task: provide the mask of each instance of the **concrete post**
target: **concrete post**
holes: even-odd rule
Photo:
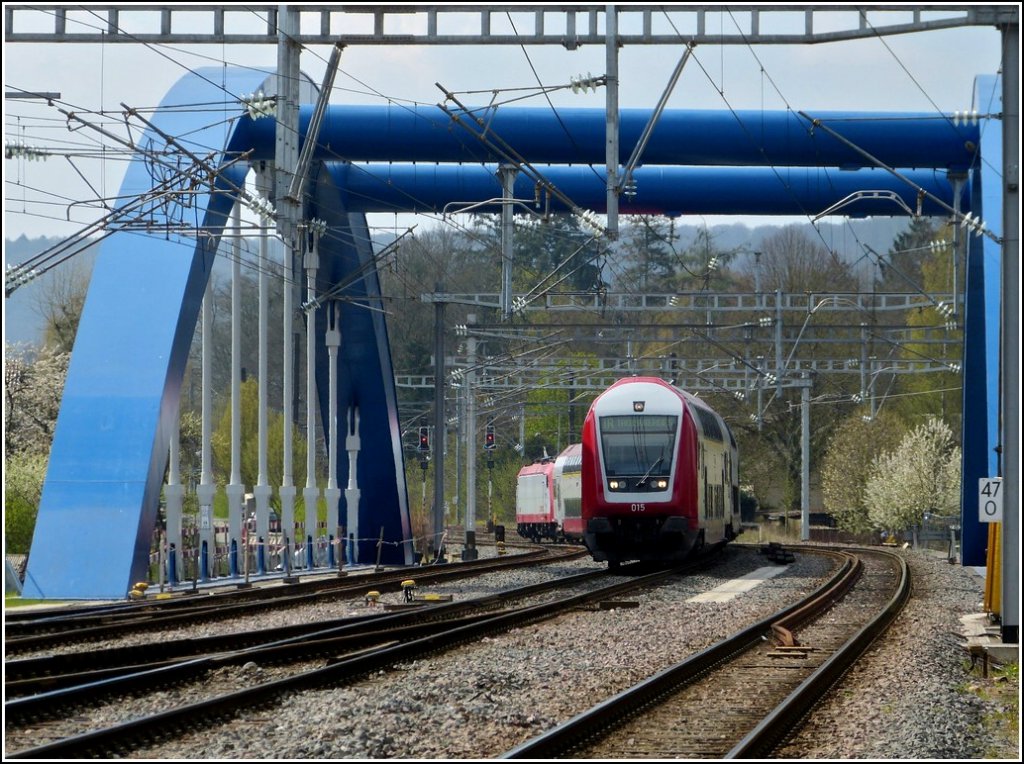
[[[175,549],[181,549],[181,531],[184,487],[180,481],[179,470],[179,428],[176,423],[172,431],[170,442],[169,465],[168,481],[164,488],[164,493],[166,501],[166,530],[165,537],[160,543],[168,543],[168,549],[173,545]],[[172,586],[178,582],[171,578],[171,567],[168,563],[168,581]]]
[[[1020,392],[1020,248],[1019,233],[1020,217],[1019,167],[1020,145],[1019,117],[1020,95],[1020,50],[1019,25],[1015,23],[1002,27],[1002,72],[1003,150],[1004,174],[1002,222],[1003,226],[1001,303],[1002,321],[1001,352],[1002,356],[1001,409],[1002,477],[1005,492],[1001,582],[1003,609],[1001,616],[1001,635],[1003,643],[1016,644],[1019,638],[1020,580],[1020,411],[1017,402]]]
[[[807,542],[810,538],[809,513],[810,435],[810,390],[811,380],[804,374],[804,383],[801,389],[801,539]]]
[[[268,290],[268,259],[267,255],[268,241],[268,219],[261,216],[261,225],[259,241],[258,311],[258,475],[253,491],[256,509],[256,520],[257,536],[265,541],[269,550],[269,523],[270,501],[272,490],[269,484],[267,461],[268,434],[267,409],[267,385],[268,363],[267,352],[269,295]],[[273,567],[269,553],[266,558],[267,567]]]
[[[305,549],[305,562],[308,569],[315,567],[315,544],[317,529],[317,509],[320,493],[316,480],[316,375],[316,307],[311,304],[316,298],[316,280],[319,261],[318,236],[314,235],[313,245],[305,255],[304,262],[307,278],[307,292],[306,347],[306,418],[307,440],[306,482],[303,492],[305,527],[302,544]],[[327,516],[328,525],[334,522],[335,518]]]
[[[435,342],[434,435],[435,440],[440,439],[440,443],[435,445],[434,464],[434,505],[432,515],[431,534],[426,543],[426,553],[434,560],[440,535],[444,522],[443,514],[444,488],[444,445],[445,419],[445,366],[444,319],[445,303],[439,298],[444,286],[440,283],[434,283],[438,298],[435,302]]]
[[[340,508],[339,504],[341,493],[337,481],[338,420],[337,411],[337,359],[341,340],[340,323],[340,305],[333,301],[327,305],[328,325],[326,334],[329,362],[329,416],[328,420],[329,436],[329,456],[328,483],[324,493],[327,506],[327,523],[330,528],[340,519]],[[356,538],[353,563],[358,562],[358,542],[359,538],[358,515],[349,516],[347,528]]]
[[[606,87],[606,195],[608,238],[615,241],[618,234],[618,209],[619,123],[617,12],[614,5],[608,4],[605,9]]]
[[[294,484],[293,457],[293,419],[295,415],[292,403],[294,395],[294,297],[297,279],[294,248],[287,241],[283,248],[283,341],[282,396],[283,420],[282,443],[282,481],[279,491],[281,510],[281,523],[282,533],[286,537],[284,555],[291,555],[292,543],[297,543],[295,532],[295,499],[297,490]]]
[[[476,373],[476,339],[470,334],[467,341],[468,355],[468,366],[464,379],[466,390],[466,432],[467,488],[465,546],[463,553],[463,560],[477,559],[478,553],[475,543],[476,511],[476,466],[477,458],[475,393],[474,388]],[[472,332],[472,327],[476,322],[476,314],[468,314],[467,322]]]
[[[514,199],[514,186],[517,173],[517,168],[513,165],[502,164],[499,168],[497,173],[503,189],[501,252],[502,273],[501,290],[500,298],[503,318],[508,321],[512,312],[512,285],[514,230],[512,199]]]
[[[240,326],[241,320],[241,254],[240,231],[241,221],[240,206],[236,203],[232,213],[234,233],[233,239],[231,341],[231,467],[230,480],[225,489],[228,501],[229,525],[233,539],[237,527],[240,540],[243,520],[244,486],[241,481],[240,468],[241,415],[240,408],[241,348]],[[248,549],[243,548],[241,553],[247,557]],[[204,383],[204,396],[208,388]]]
[[[349,478],[345,493],[347,509],[347,528],[358,528],[359,508],[361,492],[358,486],[357,473],[357,465],[361,442],[359,430],[359,409],[353,406],[346,414],[345,420],[346,426],[346,441],[345,445],[349,459]]]

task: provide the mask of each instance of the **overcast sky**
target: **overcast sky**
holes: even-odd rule
[[[669,100],[668,108],[836,110],[947,113],[971,108],[975,76],[997,74],[1000,62],[1000,34],[995,28],[967,28],[805,46],[699,46]],[[570,52],[559,46],[492,46],[406,47],[350,46],[343,53],[331,103],[384,104],[388,102],[438,104],[443,98],[435,82],[454,92],[485,91],[460,97],[467,103],[486,103],[494,89],[533,88],[567,83],[572,77],[605,72],[604,46],[586,46]],[[104,123],[117,132],[121,102],[137,108],[156,106],[173,84],[191,69],[213,65],[276,66],[275,46],[195,46],[186,48],[135,44],[5,44],[3,60],[4,89],[60,92],[62,108],[83,113],[109,111]],[[5,159],[5,237],[72,234],[99,216],[93,207],[68,207],[68,199],[82,201],[117,194],[125,164],[84,157],[50,157],[46,162]],[[683,51],[680,46],[630,46],[620,50],[620,107],[654,107]],[[69,132],[58,110],[44,104],[4,99],[5,145],[14,142],[59,149],[97,147],[100,136]],[[604,109],[605,91],[580,94],[562,91],[550,96],[555,105]],[[321,45],[302,52],[301,67],[318,84],[322,79],[330,49]],[[731,32],[750,21],[737,4],[733,13],[708,14],[708,32]],[[533,30],[530,19],[494,15],[491,31]],[[848,28],[856,15],[851,6],[831,6],[845,11],[833,24]],[[793,13],[787,27],[769,31],[802,31],[802,14]],[[547,107],[544,97],[535,95],[521,105]],[[85,10],[72,17],[82,23],[99,23]],[[833,23],[818,14],[818,28],[824,31]],[[423,25],[422,16],[407,23]]]

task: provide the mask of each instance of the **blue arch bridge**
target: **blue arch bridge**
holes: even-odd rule
[[[275,158],[275,122],[223,104],[223,93],[251,93],[273,81],[269,72],[214,69],[185,76],[165,97],[120,190],[123,229],[105,239],[95,267],[70,364],[26,575],[25,597],[86,599],[120,597],[145,578],[188,352],[218,248],[227,247],[233,207],[255,201],[243,191],[247,172]],[[947,214],[952,207],[987,221],[991,235],[970,237],[965,300],[963,478],[966,508],[978,478],[997,474],[1001,194],[996,169],[1002,165],[999,89],[993,77],[978,77],[974,105],[982,121],[969,124],[925,114],[820,113],[816,126],[794,113],[665,111],[633,175],[637,193],[621,201],[621,213],[799,215],[830,208],[853,193],[873,191],[856,205],[856,215]],[[381,563],[412,563],[410,518],[393,374],[383,313],[372,309],[380,296],[365,213],[439,211],[448,203],[500,199],[503,190],[495,170],[502,159],[436,109],[333,106],[325,111],[314,150],[301,218],[325,220],[326,232],[304,258],[341,299],[312,312],[317,394],[324,432],[343,441],[350,457],[331,464],[333,486],[358,486],[358,490],[328,489],[329,527],[345,527],[355,540],[354,557],[365,562],[376,560],[378,528],[384,540]],[[488,114],[490,128],[530,164],[545,164],[544,176],[581,208],[606,211],[605,150],[605,111],[576,109],[559,112],[560,125],[548,110],[507,108]],[[963,512],[962,561],[969,565],[984,564],[985,537],[974,512]],[[651,114],[646,110],[621,111],[620,160],[625,165]],[[515,198],[533,198],[535,182],[520,172],[514,190]],[[300,136],[305,136],[314,108],[301,107]],[[172,154],[183,161],[177,168],[150,158]],[[232,521],[230,544],[239,544],[240,524]],[[880,170],[866,155],[898,172]],[[552,196],[550,210],[566,209]],[[212,104],[208,111],[181,105]]]

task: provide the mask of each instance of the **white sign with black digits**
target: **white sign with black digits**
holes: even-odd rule
[[[1003,516],[1003,503],[1002,478],[998,477],[979,479],[979,521],[983,523],[1002,522]]]

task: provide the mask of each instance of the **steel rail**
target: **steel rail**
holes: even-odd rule
[[[875,639],[885,631],[902,609],[909,598],[911,589],[909,568],[904,558],[889,552],[871,551],[876,554],[897,560],[899,568],[899,580],[896,591],[884,608],[835,652],[831,657],[806,679],[727,754],[724,758],[764,758],[790,734],[808,712],[825,694],[855,663]]]
[[[652,573],[594,591],[570,596],[556,601],[522,608],[407,642],[370,650],[357,656],[344,658],[331,665],[132,721],[125,724],[91,732],[8,754],[11,759],[42,758],[74,758],[102,756],[121,750],[132,740],[155,740],[165,738],[179,729],[193,729],[198,725],[233,716],[239,709],[259,705],[291,692],[334,686],[401,661],[414,659],[495,633],[554,617],[579,607],[656,583],[671,576],[694,570],[708,562],[708,557],[677,567]]]
[[[67,643],[71,640],[93,640],[163,626],[173,626],[201,620],[219,620],[261,609],[269,609],[297,604],[316,599],[356,594],[368,586],[383,590],[400,590],[401,582],[416,574],[427,581],[433,582],[537,563],[538,557],[549,556],[549,562],[566,556],[552,556],[543,549],[533,553],[503,558],[486,558],[479,564],[457,563],[420,568],[414,573],[408,569],[346,579],[341,584],[337,578],[329,579],[329,585],[313,587],[313,591],[295,593],[294,584],[279,588],[252,589],[225,595],[214,595],[199,602],[187,599],[182,607],[185,612],[163,613],[158,608],[151,612],[126,611],[121,619],[115,614],[96,616],[80,615],[66,620],[56,619],[42,625],[63,625],[64,629],[40,634],[33,631],[30,623],[5,625],[5,653],[13,654]],[[572,556],[583,556],[584,550],[573,550]]]
[[[251,659],[276,656],[278,647],[287,647],[291,652],[286,657],[297,655],[302,646],[333,639],[341,640],[361,638],[365,635],[405,629],[422,624],[449,621],[468,613],[500,607],[511,601],[553,589],[580,584],[606,575],[605,569],[597,569],[457,602],[431,604],[423,601],[415,609],[393,613],[382,611],[324,621],[199,638],[192,638],[87,652],[79,652],[5,662],[5,690],[9,698],[58,689],[68,690],[59,703],[53,694],[44,702],[26,704],[32,707],[31,713],[51,712],[75,695],[70,689],[80,685],[90,685],[84,696],[95,695],[101,691],[124,691],[116,682],[99,682],[117,677],[126,677],[202,656],[227,660],[229,655],[245,655]],[[4,708],[11,714],[16,705]]]
[[[197,601],[189,596],[189,592],[179,591],[176,598],[118,602],[105,605],[89,605],[47,608],[29,611],[9,610],[4,614],[5,630],[14,624],[29,623],[40,624],[70,622],[84,618],[127,613],[195,607]],[[416,567],[417,572],[447,569],[449,565],[464,572],[477,568],[485,568],[523,564],[540,556],[550,555],[552,550],[532,545],[522,545],[530,551],[501,558],[481,558],[477,560]],[[293,570],[294,574],[312,573],[320,576],[289,585],[287,590],[292,593],[333,588],[347,585],[354,577],[321,576],[327,569],[317,568],[312,571],[304,570]],[[277,596],[275,589],[254,587],[247,589],[223,591],[211,590],[200,594],[216,597],[219,603],[272,597]],[[387,578],[397,573],[393,567],[383,572],[367,574],[365,578],[370,581],[374,576]],[[238,579],[226,578],[218,581],[226,586],[240,583]],[[404,569],[407,578],[410,569]],[[271,583],[275,579],[265,579]]]
[[[505,753],[501,758],[556,758],[591,738],[604,736],[612,728],[702,675],[760,642],[772,631],[785,640],[785,630],[772,628],[779,624],[792,628],[832,606],[842,590],[848,590],[860,573],[860,560],[847,552],[842,552],[846,561],[832,579],[805,599],[626,690],[555,728]],[[909,574],[905,561],[895,555],[889,555],[899,561],[900,577],[896,593],[885,608],[810,676],[778,706],[750,733],[731,750],[727,758],[764,758],[785,738],[808,710],[856,660],[871,642],[889,625],[910,594]],[[816,550],[801,548],[811,553],[829,553]]]
[[[604,735],[609,730],[654,703],[754,645],[761,643],[773,624],[805,609],[808,603],[815,600],[824,605],[829,602],[829,594],[838,586],[843,586],[855,568],[856,558],[847,553],[813,550],[814,553],[838,556],[842,561],[840,568],[830,579],[809,596],[753,624],[675,665],[661,671],[646,680],[611,697],[550,730],[510,750],[498,758],[511,759],[547,759],[559,757],[589,738]]]

